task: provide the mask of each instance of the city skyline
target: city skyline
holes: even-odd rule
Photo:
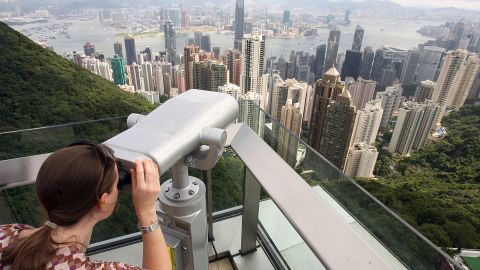
[[[480,7],[477,0],[445,0],[441,1],[429,0],[378,0],[319,0],[305,0],[294,3],[285,0],[281,1],[270,1],[264,1],[261,5],[273,5],[280,6],[284,8],[304,6],[314,4],[326,4],[330,6],[341,5],[349,3],[351,5],[359,5],[371,3],[377,3],[381,2],[389,4],[394,4],[401,7],[410,8],[435,9],[438,8],[454,8],[475,11],[480,11]],[[42,4],[51,5],[59,4],[57,2],[52,0],[48,1],[32,0],[1,0],[0,4],[13,4],[24,5],[24,7],[32,6],[34,7]],[[116,1],[113,7],[129,6],[136,5],[140,6],[145,5],[158,5],[158,1],[154,0],[141,0],[139,1],[127,0]],[[204,4],[208,1],[186,0],[181,3],[185,5],[190,4]],[[210,0],[209,3],[217,5],[229,5],[232,1],[229,4],[219,0]],[[86,0],[82,1],[72,1],[62,1],[66,4],[75,3],[79,4],[83,3],[90,4],[90,2]],[[175,0],[163,0],[161,4],[179,4],[179,2]],[[252,0],[246,0],[245,5],[252,6],[257,4],[257,2]]]

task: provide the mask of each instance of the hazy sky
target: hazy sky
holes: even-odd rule
[[[433,7],[437,8],[444,7],[454,7],[467,9],[471,9],[480,10],[480,0],[390,0],[404,6],[421,7],[429,7],[429,8]]]

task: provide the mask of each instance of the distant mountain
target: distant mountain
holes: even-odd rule
[[[0,131],[28,128],[86,120],[125,115],[134,112],[148,112],[154,107],[141,97],[123,91],[116,85],[76,65],[53,52],[43,48],[26,37],[12,29],[3,23],[0,24]]]

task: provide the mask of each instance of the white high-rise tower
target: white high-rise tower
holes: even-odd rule
[[[479,67],[479,60],[475,54],[470,54],[464,50],[455,50],[446,54],[438,80],[435,89],[433,93],[432,100],[439,105],[439,111],[436,118],[436,125],[440,125],[441,120],[447,111],[453,110],[457,111],[463,106],[469,91],[472,85]]]
[[[261,35],[249,35],[245,35],[242,41],[242,68],[240,85],[242,93],[253,92],[259,94],[262,86],[262,76],[264,68],[265,42],[265,36]]]

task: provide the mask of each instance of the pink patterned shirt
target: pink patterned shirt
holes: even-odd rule
[[[108,262],[96,261],[92,262],[81,250],[73,246],[68,247],[62,247],[57,250],[56,254],[47,265],[46,270],[138,270],[142,268],[133,267],[123,263],[115,262]],[[27,229],[33,229],[30,226],[21,224],[8,224],[6,225],[0,225],[0,258],[5,249],[14,245],[19,238],[20,231]],[[10,266],[5,266],[0,263],[0,270],[10,270]]]

